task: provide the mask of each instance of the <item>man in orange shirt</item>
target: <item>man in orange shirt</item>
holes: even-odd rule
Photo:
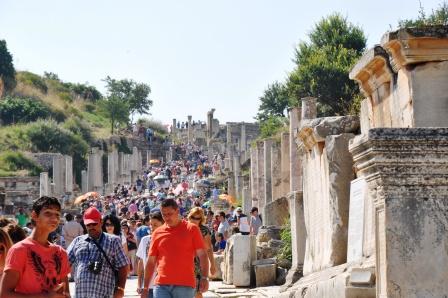
[[[178,206],[174,199],[165,199],[161,205],[161,211],[165,224],[159,228],[153,233],[144,275],[144,286],[141,298],[147,298],[148,294],[148,287],[156,265],[157,263],[157,276],[155,281],[154,294],[154,298],[193,298],[195,294],[196,282],[194,272],[194,256],[199,256],[202,277],[199,281],[198,287],[201,292],[206,292],[208,289],[208,279],[209,265],[204,243],[199,228],[195,225],[180,219]]]

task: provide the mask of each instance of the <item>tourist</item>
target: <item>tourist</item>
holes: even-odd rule
[[[81,225],[77,222],[73,220],[75,218],[69,213],[68,212],[65,216],[66,221],[62,228],[61,236],[62,235],[64,237],[65,241],[65,248],[68,247],[75,238],[81,235],[83,235],[83,229]]]
[[[83,230],[83,234],[87,234],[87,230],[84,224],[83,220],[83,216],[80,214],[76,214],[75,216],[75,220],[82,226]]]
[[[229,232],[230,228],[230,226],[226,218],[226,216],[225,212],[221,211],[220,213],[219,211],[219,221],[220,221],[217,232],[222,234],[223,235],[225,240],[227,240],[230,236]]]
[[[258,214],[258,209],[257,207],[253,207],[251,210],[250,227],[250,235],[257,235],[258,233],[259,228],[262,226],[262,220],[261,215]]]
[[[127,222],[123,221],[121,224],[122,232],[125,237],[126,237],[127,245],[127,257],[129,258],[131,267],[130,268],[130,274],[132,275],[136,275],[137,262],[136,257],[137,245],[137,241],[133,233],[131,232]]]
[[[210,270],[211,276],[215,274],[216,270],[213,253],[213,247],[211,241],[211,237],[209,229],[205,225],[206,220],[203,209],[199,207],[195,207],[191,209],[188,215],[188,221],[198,226],[201,232],[204,242],[205,247],[210,264]],[[199,290],[198,286],[201,278],[201,271],[199,259],[196,255],[194,262],[195,262],[195,276],[197,284],[196,293],[195,298],[201,298],[202,294]]]
[[[203,240],[199,228],[195,225],[180,219],[179,209],[174,199],[165,199],[161,205],[161,211],[165,224],[154,231],[152,238],[145,269],[144,282],[144,287],[141,296],[143,298],[147,297],[150,280],[157,264],[157,276],[155,282],[154,293],[154,297],[186,298],[193,298],[195,294],[196,283],[194,275],[194,265],[192,261],[195,255],[199,257],[201,270],[201,278],[199,282],[199,291],[203,293],[208,290],[208,280],[209,264]]]
[[[143,224],[139,227],[137,229],[135,235],[136,233],[137,242],[137,246],[139,246],[141,239],[146,236],[150,234],[150,230],[149,226],[150,220],[150,216],[148,215],[146,215],[143,220]]]
[[[121,230],[121,226],[120,221],[117,217],[111,214],[104,216],[103,220],[101,221],[103,222],[102,227],[102,231],[111,235],[115,235],[119,237],[120,237],[123,249],[124,249],[126,255],[127,253],[127,241]]]
[[[75,269],[76,274],[75,279],[75,287],[76,297],[109,297],[120,298],[124,296],[124,289],[128,272],[129,265],[128,260],[122,247],[119,237],[102,232],[102,225],[101,213],[94,207],[90,207],[84,212],[83,220],[87,228],[88,234],[77,237],[67,249],[70,262]]]
[[[215,249],[216,253],[221,254],[225,249],[226,245],[226,241],[222,233],[217,233],[216,236],[216,240]]]
[[[16,220],[20,227],[24,227],[28,221],[28,216],[25,212],[23,208],[19,208],[18,212],[15,216]]]
[[[9,236],[7,232],[2,229],[0,229],[0,276],[2,275],[4,270],[6,259],[7,254],[10,248],[12,247],[13,243]]]
[[[248,235],[250,234],[250,230],[249,219],[243,212],[242,208],[241,207],[237,207],[239,208],[236,208],[236,215],[237,223],[239,230],[239,232],[243,235]]]
[[[155,230],[164,224],[163,218],[160,212],[150,213],[149,219],[150,231],[151,234],[143,237],[141,240],[136,254],[139,259],[138,261],[137,270],[138,277],[137,284],[137,293],[140,294],[143,292],[143,284],[145,268],[150,243],[151,239],[151,235]],[[156,275],[156,271],[150,279],[148,294],[148,298],[153,298],[153,292],[154,280]]]
[[[61,205],[57,198],[44,196],[33,202],[31,216],[31,218],[35,224],[31,236],[13,245],[8,252],[0,287],[0,297],[5,298],[31,296],[29,297],[52,297],[57,298],[70,297],[67,276],[70,271],[70,267],[65,250],[61,247],[53,244],[48,241],[49,234],[57,228],[60,221],[60,217]]]

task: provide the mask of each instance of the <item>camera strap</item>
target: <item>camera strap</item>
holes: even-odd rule
[[[92,238],[91,239],[92,241],[97,247],[103,255],[105,258],[107,262],[111,268],[113,270],[116,283],[118,282],[118,270],[114,268],[114,267],[110,261],[107,255],[100,245]],[[105,237],[103,234],[101,237]]]

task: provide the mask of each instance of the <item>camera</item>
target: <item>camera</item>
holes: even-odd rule
[[[88,265],[88,270],[91,272],[95,274],[99,274],[100,273],[102,269],[102,265],[103,265],[101,261],[90,261]]]

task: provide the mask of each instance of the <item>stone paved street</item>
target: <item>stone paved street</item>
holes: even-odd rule
[[[276,297],[278,294],[279,286],[252,288],[254,289],[244,288],[237,288],[232,285],[226,285],[219,281],[210,281],[210,290],[203,295],[204,298],[229,297],[227,298],[248,297]],[[137,279],[133,277],[127,280],[124,297],[129,298],[137,298],[139,297],[136,292],[137,284]],[[75,285],[73,281],[70,285],[70,291],[73,298],[75,291],[74,285]]]

